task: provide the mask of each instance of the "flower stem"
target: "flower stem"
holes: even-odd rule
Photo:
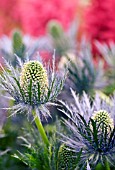
[[[104,166],[100,163],[98,163],[95,169],[96,170],[110,170],[110,168],[109,164],[107,160],[105,160],[105,165]]]
[[[49,141],[46,134],[40,119],[36,114],[35,110],[32,110],[32,114],[33,114],[36,125],[41,136],[43,141],[46,145],[47,146],[49,146]]]
[[[105,170],[110,170],[110,167],[108,161],[106,159],[105,164]]]
[[[95,168],[95,170],[104,170],[104,168],[101,163],[98,163]]]

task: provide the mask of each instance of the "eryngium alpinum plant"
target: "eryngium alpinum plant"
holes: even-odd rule
[[[75,92],[72,89],[72,94],[75,100],[75,104],[70,104],[69,106],[63,102],[61,100],[61,102],[64,106],[65,109],[61,111],[68,117],[68,120],[63,119],[65,124],[71,132],[69,136],[61,135],[64,139],[62,141],[68,146],[71,148],[78,154],[82,148],[81,162],[80,160],[80,163],[79,168],[86,166],[87,162],[87,160],[92,168],[92,169],[99,165],[100,164],[106,169],[107,166],[115,167],[115,114],[115,95],[111,98],[109,103],[108,103],[100,98],[97,93],[96,95],[93,102],[92,101],[84,92],[82,97],[76,96]]]
[[[0,77],[1,81],[1,85],[4,91],[6,91],[12,98],[15,102],[15,105],[10,108],[12,115],[14,115],[18,113],[28,113],[26,114],[32,113],[34,117],[35,122],[39,130],[43,140],[47,145],[49,144],[48,140],[43,128],[40,120],[43,115],[46,118],[51,115],[47,107],[49,105],[53,103],[56,99],[56,98],[61,91],[62,90],[66,75],[66,71],[63,76],[60,77],[58,73],[56,72],[55,71],[55,55],[53,55],[52,66],[48,65],[46,69],[43,65],[43,64],[38,61],[34,60],[29,61],[25,61],[25,63],[21,63],[23,62],[17,57],[17,61],[18,61],[20,67],[15,68],[6,61],[5,62],[5,63],[7,67],[6,71],[1,65],[3,71]]]
[[[76,57],[76,60],[72,61],[70,57],[70,65],[68,69],[69,71],[69,78],[72,86],[71,87],[80,95],[82,95],[84,91],[89,94],[92,95],[93,95],[96,90],[102,90],[106,85],[107,84],[106,79],[104,73],[104,65],[102,60],[100,59],[96,66],[94,63],[94,61],[90,44],[83,39],[80,45],[80,49]],[[68,56],[69,58],[69,55]]]
[[[99,52],[103,57],[105,60],[107,67],[105,71],[105,73],[107,80],[108,83],[104,90],[105,93],[109,95],[112,94],[115,89],[115,43],[113,42],[109,42],[109,44],[108,45],[104,43],[103,44],[99,42],[95,42],[97,48]]]

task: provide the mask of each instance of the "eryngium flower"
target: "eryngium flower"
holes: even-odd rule
[[[60,170],[64,169],[62,170],[67,170],[67,169],[71,170],[75,169],[76,165],[76,153],[74,151],[64,144],[62,144],[59,149],[58,154],[58,169]]]
[[[17,60],[19,64],[19,67],[15,68],[6,61],[5,62],[7,67],[6,71],[1,65],[3,71],[0,77],[1,78],[1,82],[0,83],[4,91],[6,91],[12,98],[15,102],[15,104],[13,107],[9,108],[12,112],[13,115],[19,113],[23,113],[23,112],[27,113],[31,113],[34,109],[39,117],[43,116],[48,117],[46,116],[51,114],[50,113],[47,107],[48,105],[53,104],[56,99],[58,95],[61,91],[65,80],[67,71],[62,75],[64,76],[59,76],[59,71],[55,72],[55,58],[53,55],[52,65],[53,66],[49,65],[45,68],[41,62],[35,60],[29,61],[25,61],[25,63],[21,63],[23,62],[17,57]]]
[[[80,163],[80,167],[82,166],[86,166],[87,162],[88,161],[91,166],[91,167],[95,167],[98,163],[100,163],[104,165],[106,160],[110,163],[110,165],[114,167],[115,165],[115,120],[114,122],[115,114],[115,96],[112,98],[110,98],[111,103],[108,103],[104,100],[100,98],[97,93],[93,101],[84,93],[82,97],[76,96],[75,92],[73,91],[72,90],[72,94],[75,100],[75,104],[70,104],[69,106],[63,102],[61,101],[62,105],[64,105],[65,110],[61,111],[68,117],[68,121],[64,119],[65,126],[66,125],[70,131],[70,135],[66,136],[62,134],[60,135],[63,137],[62,142],[63,142],[68,146],[74,150],[75,150],[76,154],[82,149],[82,154]],[[103,115],[99,120],[100,114],[101,112],[102,114],[102,109],[105,116],[106,114],[106,120]],[[106,126],[108,128],[105,128],[105,122],[109,124],[107,125]],[[96,116],[94,116],[94,111],[96,114]],[[109,127],[109,132],[108,130]]]
[[[38,61],[30,61],[26,63],[25,63],[22,69],[22,71],[20,77],[20,85],[23,90],[25,94],[25,100],[28,102],[26,103],[30,102],[30,98],[33,104],[37,102],[38,99],[39,101],[38,95],[40,96],[40,100],[41,100],[47,95],[48,87],[48,78],[46,69],[44,68],[42,64]],[[29,96],[28,89],[31,88],[31,99]],[[39,95],[38,92],[38,87],[39,89]],[[36,95],[37,93],[37,97]]]
[[[108,130],[111,128],[112,130],[114,128],[114,124],[113,120],[110,116],[108,112],[105,110],[101,110],[94,112],[94,113],[92,117],[93,120],[97,122],[97,126],[101,128],[100,129],[101,131],[103,127]]]

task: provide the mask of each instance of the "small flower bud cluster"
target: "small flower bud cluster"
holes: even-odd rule
[[[92,117],[92,119],[96,121],[98,124],[99,125],[100,123],[100,126],[99,127],[105,126],[103,127],[109,129],[111,128],[113,131],[114,126],[114,124],[113,120],[110,116],[108,112],[104,110],[100,110],[95,112],[94,113]]]
[[[20,77],[20,85],[24,92],[24,96],[26,97],[26,102],[29,102],[30,98],[29,94],[31,94],[31,101],[34,105],[36,103],[38,99],[38,95],[40,94],[40,100],[42,100],[43,96],[47,94],[48,88],[48,80],[47,73],[45,69],[41,63],[37,61],[31,60],[33,61],[30,61],[24,64]]]
[[[66,170],[67,169],[72,170],[76,165],[75,166],[76,158],[76,153],[69,148],[69,147],[64,144],[62,144],[59,149],[58,156],[58,169],[62,170],[60,169]]]

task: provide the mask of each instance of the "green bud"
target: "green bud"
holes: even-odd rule
[[[14,53],[19,57],[23,58],[23,57],[25,50],[25,45],[24,45],[21,33],[19,31],[15,31],[13,34],[12,43],[13,49],[13,53]]]
[[[106,129],[111,128],[113,131],[114,125],[114,124],[113,120],[110,116],[108,112],[104,110],[98,110],[100,111],[95,111],[92,117],[93,121],[94,120],[99,124],[100,124],[101,127],[104,126],[104,128],[108,128]]]
[[[69,148],[69,147],[64,144],[62,144],[59,149],[58,154],[58,169],[63,170],[73,170],[76,166],[76,153]]]
[[[24,64],[20,77],[20,85],[23,90],[25,94],[27,102],[29,99],[30,101],[29,97],[29,93],[31,93],[31,98],[32,102],[35,102],[38,98],[38,90],[40,93],[40,99],[41,101],[44,96],[45,94],[46,96],[48,89],[48,81],[47,72],[46,70],[40,62],[38,61],[36,61],[32,60]],[[28,93],[28,90],[30,86],[30,82],[32,83],[31,86],[31,92]]]
[[[53,20],[49,22],[48,25],[48,31],[53,37],[57,39],[62,38],[62,37],[64,33],[64,29],[63,31],[62,25],[57,21]]]

